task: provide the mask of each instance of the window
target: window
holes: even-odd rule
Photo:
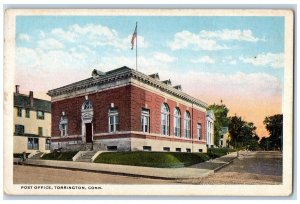
[[[175,151],[177,152],[181,152],[181,148],[176,148]]]
[[[190,153],[192,151],[190,150],[192,149],[188,148],[187,147],[186,152]]]
[[[203,139],[202,138],[202,126],[199,122],[197,125],[197,135],[199,140]]]
[[[199,152],[203,152],[203,150],[201,149],[199,149]]]
[[[141,116],[141,126],[142,132],[149,132],[149,123],[150,121],[149,114],[150,116],[149,111],[148,109],[142,109]]]
[[[143,146],[143,151],[151,151],[151,146]]]
[[[170,147],[163,147],[163,151],[170,152]]]
[[[169,135],[169,109],[167,105],[166,104],[162,104],[161,109],[161,131],[162,135]]]
[[[61,132],[61,136],[63,137],[68,135],[68,120],[66,116],[64,115],[62,115],[61,118],[59,126]]]
[[[18,135],[23,135],[24,133],[24,126],[22,125],[15,125],[15,134]]]
[[[45,150],[50,150],[50,147],[51,143],[50,139],[46,139],[45,142]]]
[[[107,146],[107,150],[110,151],[117,151],[117,146]]]
[[[174,113],[174,135],[178,137],[180,137],[180,112],[179,108],[175,108]]]
[[[28,138],[28,149],[31,150],[38,150],[39,148],[39,139],[37,138]]]
[[[23,108],[19,107],[17,109],[17,115],[18,117],[22,117],[22,109]]]
[[[223,146],[223,140],[220,140],[221,146]]]
[[[38,127],[38,135],[41,136],[43,135],[43,128],[42,127]]]
[[[184,128],[185,136],[186,138],[190,138],[191,137],[190,132],[190,115],[188,111],[186,111],[184,115]]]
[[[44,120],[44,112],[42,111],[37,111],[37,119]]]
[[[119,119],[118,110],[115,108],[113,108],[109,110],[109,132],[114,132],[119,131]]]
[[[28,107],[26,110],[26,118],[30,118],[30,109]]]
[[[93,109],[92,104],[90,100],[87,100],[83,103],[82,108],[84,110],[92,109],[92,107]]]

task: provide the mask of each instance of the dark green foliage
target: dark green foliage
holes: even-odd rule
[[[18,158],[23,157],[23,153],[14,153],[13,156],[14,158]],[[28,155],[31,153],[26,153],[26,158],[28,158]]]
[[[48,154],[43,155],[41,159],[48,160],[55,160],[68,161],[72,161],[72,158],[79,152],[77,151],[63,152],[59,152],[56,151],[52,152]]]
[[[229,111],[229,109],[224,104],[218,105],[219,104],[214,104],[209,106],[209,109],[213,111],[215,116],[214,131],[214,142],[218,147],[220,138],[220,133],[221,127],[227,127],[229,122],[227,115]]]
[[[283,127],[283,115],[281,114],[278,114],[268,117],[265,118],[264,123],[270,135],[269,136],[268,140],[267,141],[266,139],[266,144],[270,146],[267,147],[271,150],[282,150],[283,132],[282,133]],[[268,141],[268,144],[267,142]]]
[[[94,162],[97,163],[119,164],[123,165],[144,166],[150,167],[171,168],[175,168],[187,166],[202,162],[209,160],[208,155],[203,153],[191,153],[169,152],[140,152],[106,152],[102,153],[96,158]]]
[[[255,129],[256,131],[256,128],[252,122],[248,122],[243,120],[241,117],[237,116],[232,116],[234,117],[229,117],[229,132],[231,136],[232,140],[231,138],[230,144],[235,148],[242,148],[252,150],[258,150],[259,146],[258,145],[259,138],[256,134]]]
[[[208,148],[207,151],[207,155],[211,158],[213,159],[216,158],[226,155],[231,152],[233,152],[236,150],[229,148]]]

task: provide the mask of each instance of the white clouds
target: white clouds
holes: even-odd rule
[[[214,64],[215,62],[215,60],[208,56],[205,56],[201,57],[197,59],[192,59],[191,62],[197,64],[195,63],[199,63]]]
[[[24,41],[29,42],[30,40],[30,36],[28,34],[24,33],[20,33],[18,36],[18,38],[20,41]]]
[[[164,62],[170,63],[175,61],[176,59],[176,58],[169,55],[165,53],[157,52],[156,51],[153,55],[153,58],[159,61]]]
[[[57,28],[53,29],[50,33],[50,36],[54,37],[54,38],[66,43],[70,43],[77,44],[86,45],[93,48],[106,46],[114,48],[118,50],[129,50],[131,47],[131,34],[124,38],[120,37],[117,31],[108,27],[97,24],[98,25],[92,24],[88,24],[83,26],[75,24],[65,28],[67,29]],[[144,48],[148,47],[148,44],[145,40],[143,36],[138,35],[138,44],[139,48]]]
[[[284,66],[284,54],[282,53],[263,53],[253,57],[241,57],[238,59],[244,63],[251,64],[255,66],[269,66],[273,68],[283,68]]]
[[[258,98],[266,100],[265,97],[280,95],[281,91],[281,85],[279,80],[275,77],[269,74],[265,73],[249,73],[239,72],[230,74],[218,73],[202,72],[190,71],[183,73],[172,73],[171,79],[177,82],[182,84],[184,91],[185,91],[195,96],[200,96],[202,99],[204,95],[211,96],[213,92],[215,96],[228,98],[233,97],[240,100],[245,102],[252,99],[250,98]],[[183,79],[189,79],[187,80],[181,80]]]
[[[213,39],[222,40],[230,40],[245,41],[256,42],[260,39],[255,37],[254,38],[252,31],[250,30],[232,30],[224,29],[222,30],[212,31],[208,31],[204,30],[200,31],[200,32],[199,36],[203,38]]]
[[[222,29],[224,30],[210,31],[203,30],[198,33],[193,33],[189,31],[182,31],[175,34],[173,41],[168,43],[171,50],[187,49],[198,50],[209,50],[207,51],[217,50],[232,49],[226,45],[220,43],[220,41],[231,41],[229,40],[255,42],[262,40],[254,36],[251,30],[236,30]]]
[[[174,39],[173,41],[168,43],[168,45],[171,49],[172,50],[186,49],[199,50],[218,50],[229,49],[227,46],[218,44],[215,40],[207,39],[201,37],[200,35],[192,33],[188,31],[181,31],[183,32],[179,32],[174,35]]]
[[[38,48],[40,48],[44,50],[57,50],[62,49],[64,48],[64,44],[63,44],[57,40],[56,40],[52,38],[49,38],[40,40],[37,42]]]

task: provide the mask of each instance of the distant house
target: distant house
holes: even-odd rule
[[[220,134],[219,146],[222,147],[229,147],[230,136],[229,135],[228,127],[221,127]]]
[[[51,121],[51,102],[46,100],[38,99],[33,97],[33,93],[31,90],[28,95],[19,93],[19,85],[16,85],[16,91],[14,94],[14,139],[13,137],[14,146],[13,153],[20,153],[24,152],[28,153],[43,152],[49,152],[50,150]]]
[[[51,148],[55,149],[59,148],[77,150],[91,150],[128,151],[156,151],[191,152],[207,152],[207,145],[213,145],[213,136],[214,116],[212,112],[208,110],[208,105],[200,100],[183,92],[180,85],[173,86],[170,79],[161,81],[159,77],[158,73],[147,75],[138,71],[126,67],[122,67],[105,73],[94,69],[90,78],[48,91],[48,95],[51,96],[52,110],[52,129]]]
[[[209,147],[213,147],[214,145],[214,126],[215,116],[213,111],[212,110],[208,110],[206,114],[206,123],[207,129],[206,127],[207,131],[207,146]]]

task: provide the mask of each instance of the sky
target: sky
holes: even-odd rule
[[[16,16],[16,68],[15,83],[20,85],[20,92],[27,93],[30,89],[44,97],[48,90],[52,89],[90,77],[93,69],[107,71],[124,66],[136,69],[136,49],[131,50],[131,38],[137,21],[138,71],[148,74],[159,73],[161,80],[171,79],[173,85],[181,84],[183,91],[209,104],[220,104],[221,100],[230,109],[229,116],[237,115],[249,122],[254,122],[257,128],[257,133],[260,137],[268,135],[263,123],[264,117],[282,113],[283,78],[284,70],[284,17],[238,16],[233,17],[173,16],[52,16]]]

